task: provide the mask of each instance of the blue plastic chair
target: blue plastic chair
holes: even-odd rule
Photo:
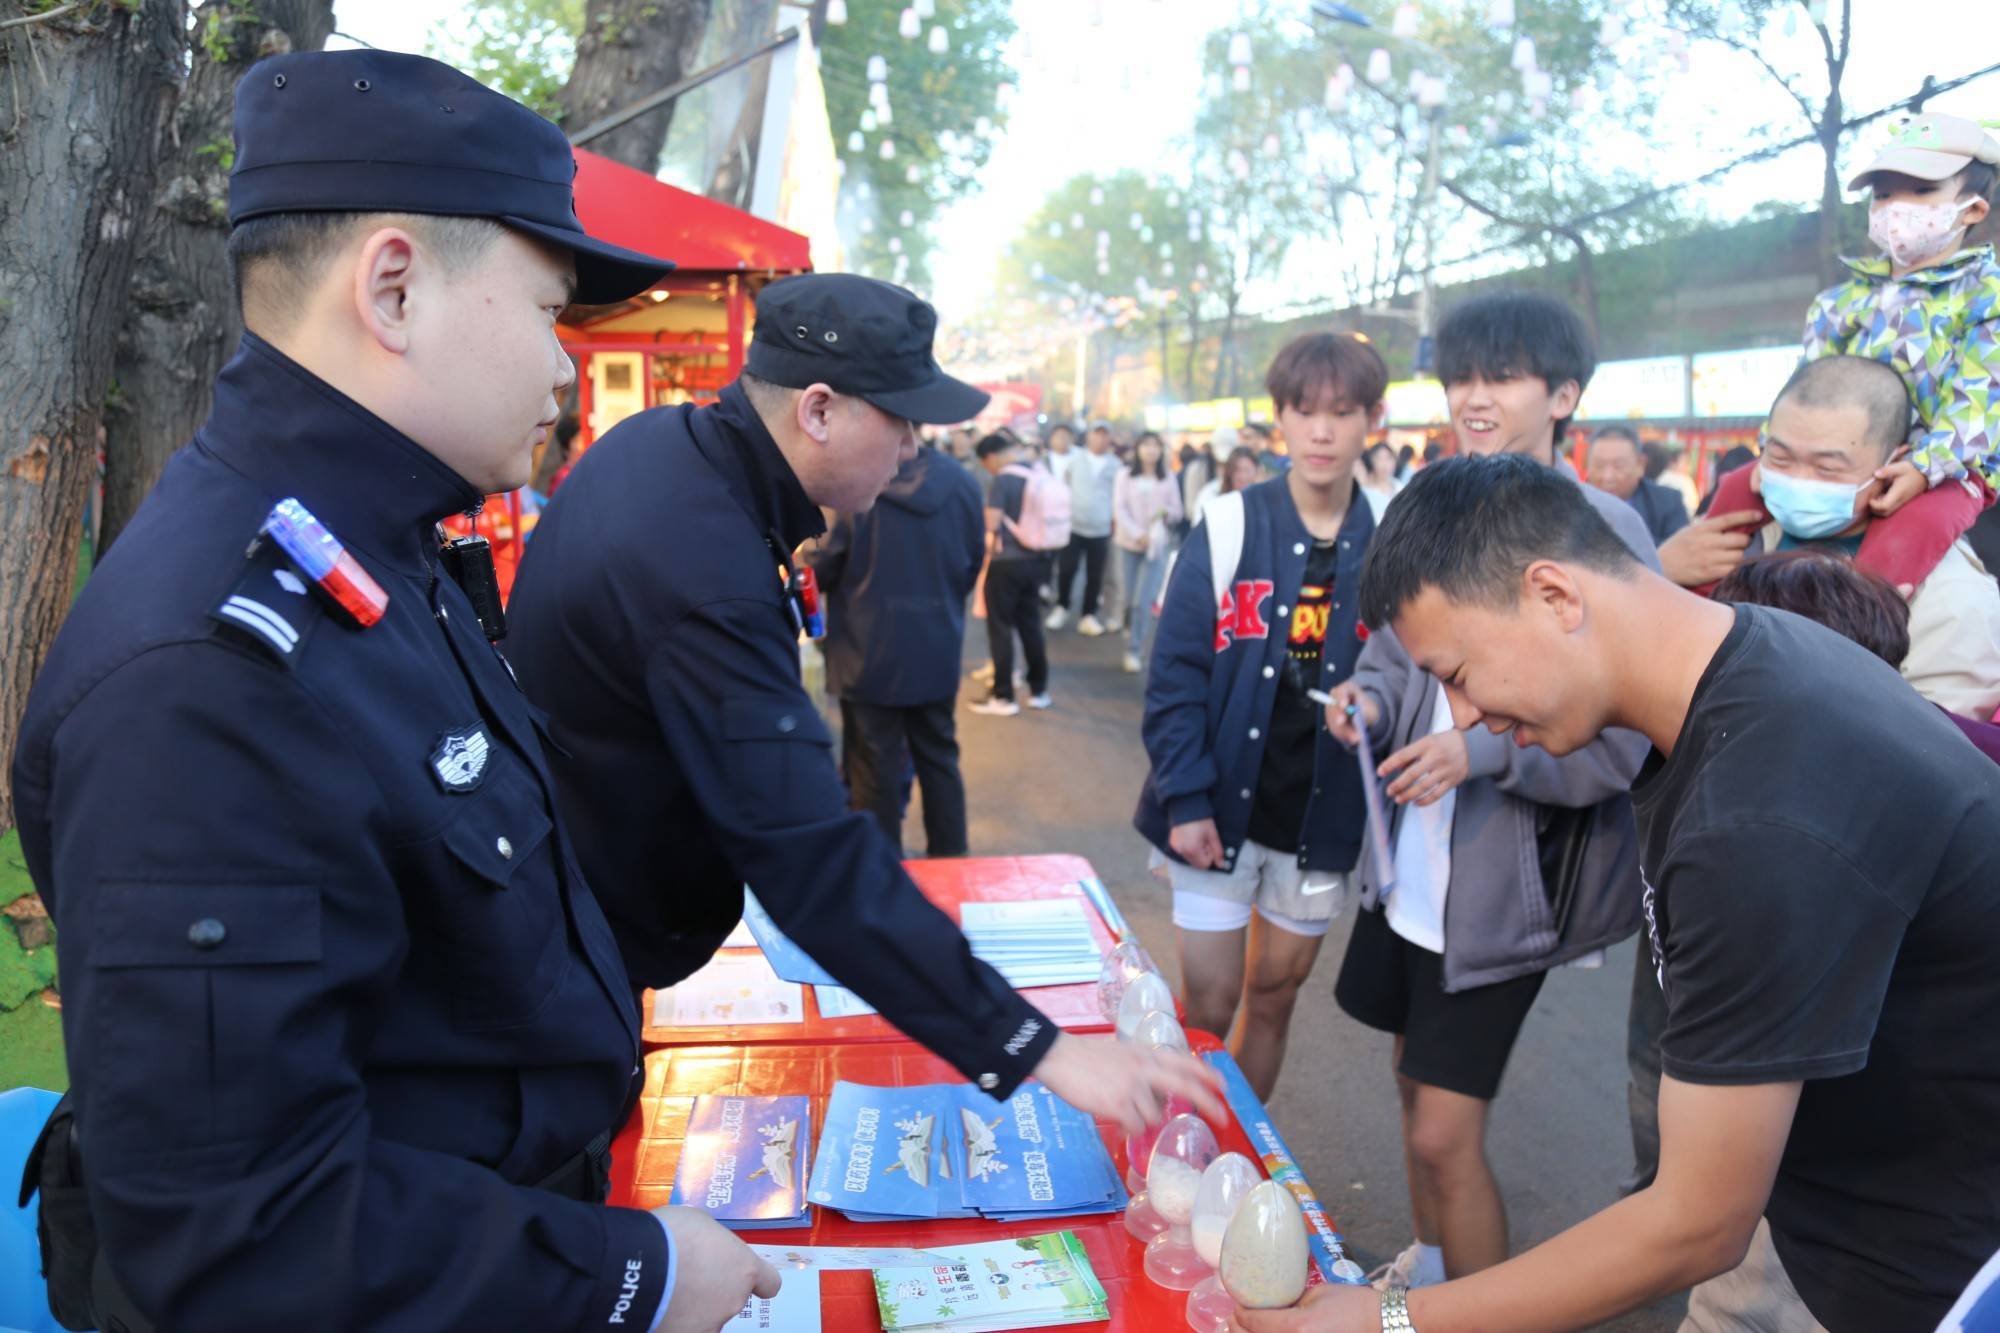
[[[13,1206],[27,1155],[59,1098],[58,1093],[32,1088],[17,1088],[0,1093],[0,1200],[0,1296],[0,1333],[63,1333],[49,1312],[36,1234],[39,1197],[23,1209]]]

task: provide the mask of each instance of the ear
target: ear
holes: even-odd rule
[[[1369,428],[1370,432],[1379,430],[1383,427],[1386,417],[1386,401],[1379,401],[1374,406],[1369,417]]]
[[[361,325],[383,350],[397,356],[409,351],[411,323],[410,299],[412,286],[418,267],[416,244],[408,231],[389,226],[369,235],[363,243],[352,267],[352,295]]]
[[[1748,482],[1753,494],[1761,497],[1761,468],[1753,462],[1749,470]]]
[[[1554,391],[1551,398],[1552,411],[1557,421],[1573,417],[1580,402],[1582,388],[1578,382],[1572,380],[1565,382]]]
[[[1574,632],[1584,620],[1584,609],[1580,585],[1569,567],[1552,560],[1539,560],[1530,564],[1523,574],[1523,598],[1529,608],[1542,610],[1553,617],[1558,628],[1565,633]]]
[[[1978,227],[1991,214],[1991,206],[1987,198],[1979,196],[1960,213],[1960,220],[1969,230]]]
[[[830,442],[830,419],[835,407],[837,393],[824,383],[816,383],[801,391],[795,405],[795,423],[804,435],[823,447]]]

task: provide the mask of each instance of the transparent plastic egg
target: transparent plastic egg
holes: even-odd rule
[[[1296,1304],[1305,1291],[1309,1259],[1305,1223],[1297,1201],[1282,1184],[1267,1180],[1254,1187],[1245,1197],[1225,1231],[1217,1270],[1227,1291],[1241,1307],[1252,1309],[1283,1309]]]
[[[1190,1227],[1194,1244],[1203,1261],[1212,1267],[1219,1264],[1224,1232],[1242,1201],[1264,1177],[1255,1164],[1241,1153],[1228,1152],[1218,1157],[1204,1170],[1197,1193]]]
[[[1144,1263],[1149,1279],[1170,1290],[1190,1290],[1211,1271],[1194,1247],[1190,1229],[1203,1174],[1220,1153],[1214,1133],[1204,1121],[1188,1113],[1168,1119],[1157,1136],[1147,1167],[1148,1200],[1169,1229],[1149,1240]]]
[[[1106,958],[1096,986],[1100,1015],[1106,1023],[1116,1023],[1124,994],[1139,976],[1149,973],[1157,975],[1157,969],[1143,947],[1135,940],[1126,940],[1114,948]]]
[[[1174,998],[1166,983],[1155,973],[1147,972],[1133,979],[1121,997],[1115,1020],[1117,1036],[1124,1040],[1131,1040],[1139,1021],[1149,1012],[1157,1010],[1172,1015],[1175,1010]]]

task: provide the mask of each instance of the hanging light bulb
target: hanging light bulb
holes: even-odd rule
[[[1173,253],[1173,247],[1171,242],[1162,242],[1158,248],[1158,253],[1161,258],[1170,258]]]
[[[1352,91],[1357,81],[1356,72],[1351,64],[1344,62],[1337,67],[1333,77],[1347,90]]]
[[[1313,131],[1315,124],[1315,116],[1310,108],[1300,108],[1294,118],[1294,122],[1302,136],[1310,135]]]
[[[879,125],[886,126],[893,124],[894,117],[891,107],[885,97],[876,110],[875,114]]]
[[[1100,230],[1096,234],[1096,245],[1099,252],[1108,252],[1110,245],[1110,235],[1108,231]]]
[[[867,78],[872,83],[884,83],[888,76],[888,65],[884,56],[877,54],[870,57],[867,66]]]
[[[1195,273],[1196,279],[1205,280],[1209,277],[1209,270],[1207,265],[1205,263],[1197,265]]]
[[[1370,53],[1366,71],[1368,81],[1372,84],[1380,85],[1388,83],[1393,74],[1392,63],[1387,49],[1377,48]]]
[[[1231,84],[1233,91],[1240,93],[1249,92],[1251,85],[1250,69],[1246,66],[1237,66],[1232,69]]]
[[[1428,110],[1435,109],[1442,106],[1447,99],[1447,87],[1444,78],[1427,76],[1420,87],[1416,90],[1416,97],[1419,107]]]
[[[932,54],[941,55],[947,54],[950,48],[949,39],[945,28],[941,25],[931,27],[928,38],[928,49]]]
[[[904,209],[899,214],[899,225],[905,228],[913,227],[915,219],[913,212],[908,209]]]
[[[1336,115],[1342,113],[1346,109],[1348,98],[1348,88],[1336,77],[1330,77],[1326,85],[1324,97],[1324,104],[1327,111]]]
[[[1135,211],[1130,214],[1128,221],[1128,226],[1133,230],[1139,230],[1144,224],[1144,220],[1141,213]]]
[[[1096,266],[1096,272],[1100,277],[1109,275],[1110,269],[1107,261],[1100,260]]]
[[[1516,108],[1517,100],[1512,92],[1504,89],[1493,95],[1492,103],[1496,111],[1503,116],[1509,114]]]
[[[881,144],[879,154],[882,160],[888,161],[894,159],[896,155],[895,145],[893,140],[885,138]]]
[[[847,163],[846,159],[837,157],[834,162],[834,167],[835,173],[838,178],[844,178],[847,172]]]
[[[918,166],[913,163],[906,168],[905,177],[906,182],[913,185],[919,183],[921,179],[921,172]]]
[[[1244,67],[1252,63],[1252,44],[1248,33],[1239,31],[1232,35],[1228,48],[1228,63],[1233,66]]]
[[[848,16],[845,0],[829,0],[826,13],[826,21],[829,25],[838,26],[843,25],[847,22]]]
[[[873,195],[872,187],[868,181],[864,179],[857,185],[856,190],[857,197],[864,200],[868,199]]]
[[[863,133],[858,130],[850,133],[847,142],[848,151],[857,154],[865,151],[865,141]]]
[[[1391,34],[1400,40],[1409,40],[1417,37],[1419,26],[1419,13],[1416,5],[1406,0],[1394,10],[1391,27]]]
[[[1491,0],[1487,10],[1487,19],[1490,25],[1500,27],[1512,27],[1516,20],[1516,12],[1514,0]]]
[[[1266,133],[1262,141],[1261,149],[1264,156],[1275,159],[1281,155],[1282,147],[1280,136],[1276,132]]]
[[[1081,230],[1084,227],[1085,221],[1081,212],[1074,212],[1071,216],[1069,223],[1070,227]]]
[[[1051,239],[1059,239],[1063,234],[1063,224],[1059,221],[1051,221],[1048,225],[1048,234]]]
[[[1089,195],[1089,202],[1094,207],[1102,206],[1105,201],[1105,193],[1101,186],[1091,188]]]
[[[1154,240],[1155,233],[1152,227],[1149,225],[1141,228],[1140,233],[1140,240],[1142,243],[1149,244]]]
[[[901,37],[907,40],[914,40],[922,34],[922,22],[914,8],[906,8],[901,11],[898,30]]]
[[[901,238],[892,236],[888,239],[887,247],[891,253],[901,253],[903,246]]]
[[[1523,34],[1516,39],[1513,50],[1511,64],[1513,69],[1524,73],[1537,67],[1535,40]]]
[[[935,16],[936,11],[935,0],[912,0],[911,6],[921,19],[929,19]]]
[[[860,224],[860,231],[864,234],[871,234],[876,230],[876,225],[872,218],[864,218]]]
[[[1523,93],[1531,101],[1545,104],[1553,91],[1553,78],[1546,71],[1532,70],[1523,75]]]
[[[1227,157],[1227,166],[1229,171],[1237,180],[1242,181],[1248,177],[1250,170],[1250,164],[1247,158],[1240,150],[1231,149]]]
[[[873,111],[864,109],[858,119],[859,129],[862,134],[874,133],[878,127],[879,121]]]
[[[1042,279],[1045,275],[1045,267],[1041,262],[1036,262],[1031,265],[1030,272],[1031,278],[1038,281]]]
[[[1607,13],[1601,22],[1599,32],[1600,43],[1607,46],[1614,45],[1624,38],[1626,29],[1622,18],[1614,13]]]
[[[1593,115],[1602,108],[1602,96],[1594,85],[1586,83],[1579,86],[1572,92],[1570,99],[1572,108],[1582,115]]]
[[[1376,147],[1387,150],[1395,141],[1395,133],[1386,126],[1378,125],[1373,130],[1371,136]]]
[[[1163,276],[1172,277],[1175,272],[1175,265],[1171,262],[1166,262],[1161,265],[1161,272]],[[1167,297],[1171,299],[1173,293],[1169,292]]]

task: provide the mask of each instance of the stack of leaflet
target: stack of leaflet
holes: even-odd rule
[[[731,1230],[754,1230],[806,1225],[806,1149],[811,1140],[808,1099],[803,1096],[759,1097],[705,1096],[694,1099],[669,1204],[701,1208]]]
[[[832,1094],[808,1190],[811,1201],[863,1222],[984,1216],[1005,1221],[1122,1211],[1128,1201],[1108,1153],[1091,1120],[1039,1085],[1025,1085],[1003,1104],[964,1084],[883,1088],[840,1082]]]
[[[878,1268],[872,1273],[884,1333],[983,1333],[1103,1321],[1109,1318],[1106,1292],[1090,1266],[1084,1247],[1073,1233],[1065,1232],[962,1247],[929,1266]]]
[[[1096,982],[1103,968],[1103,955],[1093,934],[1083,902],[1075,897],[1024,901],[967,902],[960,905],[961,926],[974,954],[994,967],[1014,989]]]

